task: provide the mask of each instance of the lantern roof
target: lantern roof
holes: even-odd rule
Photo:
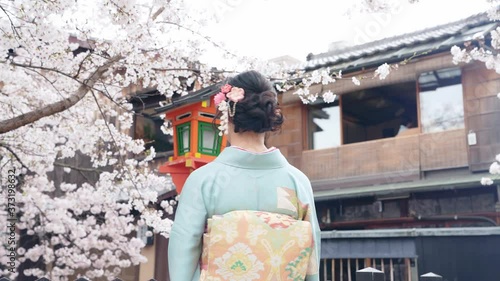
[[[217,83],[212,85],[190,93],[184,96],[177,97],[171,100],[164,106],[159,107],[155,108],[156,113],[159,114],[184,105],[190,104],[201,101],[206,100],[217,93],[221,87],[221,83]]]

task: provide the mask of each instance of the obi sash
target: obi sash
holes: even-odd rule
[[[314,246],[311,222],[302,220],[297,220],[290,216],[282,214],[258,211],[233,211],[222,215],[214,216],[207,221],[207,230],[203,237],[203,248],[201,260],[201,281],[232,280],[305,280]]]

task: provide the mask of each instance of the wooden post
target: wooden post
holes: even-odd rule
[[[324,280],[327,280],[327,261],[325,258],[323,261],[323,270]]]
[[[422,278],[419,280],[424,281],[441,281],[443,280],[442,276],[436,274],[431,272],[424,274],[420,276]]]
[[[343,281],[343,259],[340,259],[340,281]]]
[[[390,262],[390,281],[394,281],[394,274],[393,261],[391,257]]]
[[[498,200],[495,205],[495,209],[497,213],[496,217],[496,221],[497,225],[500,225],[500,214],[499,216],[500,210],[500,185],[498,185],[496,186],[497,192],[497,196]]]
[[[332,270],[332,279],[330,280],[335,281],[335,259],[333,259],[331,260]]]
[[[356,281],[385,281],[385,276],[384,272],[381,271],[374,268],[369,267],[356,271]]]
[[[352,281],[351,274],[351,264],[350,259],[346,260],[348,261],[348,266],[347,264],[348,268],[347,268],[348,270],[348,281]]]
[[[407,279],[408,281],[412,281],[411,274],[412,276],[411,271],[411,265],[410,260],[409,258],[405,258],[405,267],[407,271]]]

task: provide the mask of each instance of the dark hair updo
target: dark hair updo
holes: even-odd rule
[[[280,130],[283,120],[283,116],[277,102],[277,94],[269,80],[259,72],[251,70],[241,73],[229,79],[227,83],[234,87],[242,88],[244,91],[244,98],[236,104],[235,116],[228,118],[234,125],[234,132],[238,133],[242,132],[251,131],[258,133]],[[233,107],[233,102],[230,100],[228,106]]]

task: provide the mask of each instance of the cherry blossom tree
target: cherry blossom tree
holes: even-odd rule
[[[0,247],[0,276],[18,277],[19,262],[31,263],[32,267],[25,268],[23,275],[45,276],[53,280],[66,280],[77,273],[90,278],[114,278],[124,268],[146,261],[139,251],[145,245],[133,235],[137,226],[147,224],[154,232],[168,235],[172,223],[163,214],[173,211],[171,202],[157,202],[158,192],[171,189],[170,178],[156,175],[147,165],[155,155],[154,150],[149,151],[147,157],[140,161],[135,158],[144,151],[144,141],[132,139],[128,132],[132,125],[133,111],[124,90],[133,87],[141,89],[156,89],[168,98],[176,94],[185,94],[194,82],[204,87],[220,77],[197,60],[206,47],[226,51],[198,31],[204,19],[191,17],[181,1],[151,1],[117,0],[94,1],[87,7],[82,1],[64,0],[45,1],[39,0],[7,0],[0,2],[0,30],[2,37],[0,48],[0,163],[2,178],[0,224],[3,234],[11,225],[16,244],[10,244],[9,235],[0,236],[4,247]],[[50,175],[59,168],[68,173],[88,172],[95,173],[97,179],[76,183],[67,182],[55,183]],[[69,165],[67,160],[80,155],[87,157],[90,163],[89,167]],[[28,249],[18,244],[20,234],[35,242]]]

